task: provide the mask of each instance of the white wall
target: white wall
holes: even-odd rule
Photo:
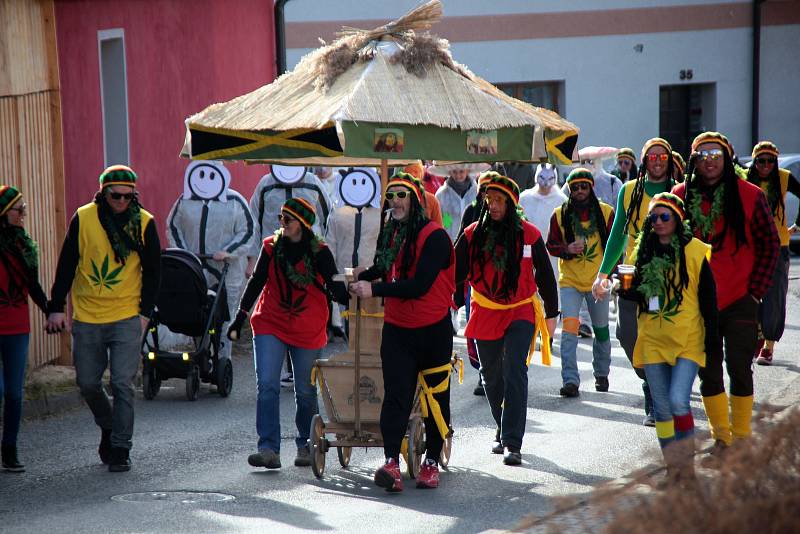
[[[472,42],[457,42],[450,45],[454,58],[492,83],[560,80],[565,82],[564,116],[581,127],[580,146],[605,145],[638,147],[659,132],[659,86],[687,83],[716,83],[716,124],[708,126],[725,133],[731,140],[740,155],[748,155],[751,148],[751,96],[752,30],[746,27],[733,29],[589,37]],[[784,153],[800,151],[800,25],[765,27],[762,31],[762,65],[760,137],[773,139]],[[474,15],[484,13],[511,13],[707,4],[715,2],[696,0],[674,1],[548,1],[498,0],[491,2],[467,0],[460,1],[444,0],[445,15]],[[315,20],[353,20],[397,17],[418,4],[416,0],[377,1],[343,0],[332,2],[317,0],[292,0],[287,5],[287,22]],[[309,50],[291,49],[287,51],[287,64],[291,67]],[[681,69],[693,69],[693,79],[685,81],[678,79]],[[641,54],[633,50],[636,44],[644,45]]]

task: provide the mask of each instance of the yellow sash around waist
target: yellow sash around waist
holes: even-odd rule
[[[501,304],[491,300],[479,292],[473,286],[471,295],[477,304],[485,308],[495,310],[507,310],[519,307],[524,305],[531,304],[533,308],[535,319],[535,328],[525,365],[529,365],[533,354],[535,350],[535,345],[538,337],[541,336],[541,352],[543,365],[550,366],[551,362],[550,335],[546,325],[545,316],[542,304],[536,294],[524,300],[510,304]]]

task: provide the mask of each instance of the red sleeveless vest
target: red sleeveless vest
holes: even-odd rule
[[[384,303],[384,318],[385,322],[404,328],[416,328],[430,325],[442,320],[453,305],[453,294],[455,290],[455,257],[452,244],[450,242],[450,258],[447,268],[439,272],[428,292],[418,299],[405,299],[390,297],[386,297]],[[437,223],[430,221],[422,228],[417,237],[416,243],[417,259],[421,253],[426,240],[433,231],[443,229]],[[391,280],[399,275],[403,252],[402,248],[386,276]],[[408,274],[408,278],[413,278],[417,265],[413,265]]]

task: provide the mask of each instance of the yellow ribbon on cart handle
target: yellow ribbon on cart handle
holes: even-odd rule
[[[370,312],[360,311],[360,315],[363,317],[379,318],[382,319],[384,318],[384,312]],[[349,310],[345,310],[340,313],[342,318],[349,318],[350,314]]]
[[[530,304],[532,305],[535,317],[534,332],[525,365],[529,365],[535,350],[537,338],[541,335],[541,345],[542,365],[551,366],[550,334],[546,324],[545,315],[542,303],[537,294],[535,294],[528,298],[512,304],[501,304],[493,301],[479,292],[473,287],[471,293],[471,297],[480,306],[488,309],[497,310],[507,310]]]
[[[420,397],[420,406],[423,417],[429,417],[429,409],[432,414],[442,438],[445,440],[450,431],[448,425],[444,419],[439,402],[432,396],[436,393],[440,393],[445,391],[449,388],[450,376],[452,369],[452,365],[448,363],[438,367],[426,369],[419,372],[418,377],[419,382],[422,388],[422,394]],[[440,383],[433,387],[429,387],[424,376],[439,373],[447,371],[447,376]]]

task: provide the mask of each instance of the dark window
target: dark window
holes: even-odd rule
[[[563,116],[563,82],[557,81],[549,81],[546,82],[497,83],[496,86],[510,96],[523,101],[537,107],[545,108],[553,111]]]

